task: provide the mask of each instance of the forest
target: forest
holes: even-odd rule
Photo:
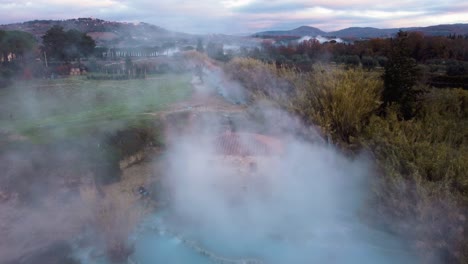
[[[297,43],[291,40],[288,45],[283,42],[279,44],[266,40],[262,43],[262,47],[243,52],[245,56],[255,58],[267,62],[274,62],[279,65],[283,64],[307,71],[311,69],[312,65],[317,62],[344,64],[350,67],[361,67],[367,70],[382,69],[388,60],[391,50],[393,38],[379,38],[355,41],[351,43],[332,41],[321,43],[314,38]],[[421,74],[421,78],[427,85],[443,88],[450,87],[467,89],[468,77],[468,52],[466,48],[468,44],[468,36],[459,35],[439,36],[427,36],[417,32],[406,32],[405,45],[409,57],[415,60]]]

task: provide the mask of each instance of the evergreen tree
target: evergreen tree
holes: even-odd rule
[[[398,103],[400,106],[400,112],[405,120],[414,117],[414,111],[415,103],[420,92],[415,87],[420,75],[418,70],[416,61],[410,57],[411,51],[408,47],[408,36],[407,32],[399,31],[396,38],[391,40],[390,52],[388,60],[385,66],[385,71],[383,75],[384,83],[384,88],[382,96],[384,108],[392,103]]]

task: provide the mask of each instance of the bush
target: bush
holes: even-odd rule
[[[298,74],[296,71],[282,66],[278,67],[274,64],[268,64],[254,59],[242,58],[236,58],[226,65],[225,70],[231,79],[238,81],[251,92],[252,98],[266,96],[272,98],[280,103],[287,103],[294,94],[294,82],[299,81]]]
[[[455,76],[439,75],[432,75],[428,81],[431,86],[439,88],[459,88],[468,89],[468,75]]]
[[[447,67],[446,72],[448,76],[458,76],[467,75],[468,71],[468,63],[460,61],[453,61],[449,63],[448,63]]]
[[[339,63],[343,63],[347,65],[347,66],[351,66],[355,67],[359,66],[361,61],[360,60],[359,56],[355,55],[343,55],[345,56],[341,56],[337,57],[337,62]]]
[[[129,127],[125,129],[117,131],[111,134],[107,137],[105,145],[109,146],[117,156],[119,160],[129,157],[138,153],[139,152],[144,150],[150,146],[160,145],[161,143],[158,137],[161,132],[161,128],[149,122],[145,122],[136,126]]]
[[[396,106],[387,109],[387,118],[373,116],[361,137],[362,141],[375,155],[383,172],[380,185],[375,191],[383,221],[396,232],[407,235],[414,241],[413,246],[417,247],[425,257],[432,259],[431,252],[443,258],[442,263],[465,263],[468,257],[466,249],[467,241],[465,231],[467,226],[465,209],[468,201],[468,133],[468,92],[460,90],[433,90],[423,98],[421,111],[410,121],[398,121]]]
[[[377,60],[380,67],[385,67],[386,63],[388,62],[388,58],[383,56],[379,56],[375,59]]]
[[[375,68],[378,64],[378,63],[374,58],[367,56],[363,56],[361,61],[362,63],[362,67],[367,70],[371,70]]]
[[[316,66],[314,72],[305,77],[306,79],[302,86],[297,86],[298,92],[293,106],[295,112],[300,114],[303,118],[310,123],[319,125],[327,134],[331,134],[333,137],[344,141],[350,143],[352,138],[360,134],[362,130],[367,123],[369,118],[376,110],[380,104],[380,95],[383,88],[383,84],[377,76],[367,73],[360,69],[345,70],[341,69],[331,69],[320,66]]]
[[[380,104],[380,95],[384,85],[377,75],[358,69],[345,70],[340,68],[327,68],[323,66],[314,66],[312,72],[302,73],[289,68],[282,67],[278,68],[274,65],[268,64],[252,59],[235,59],[227,65],[226,70],[232,78],[239,81],[254,94],[260,94],[275,101],[284,107],[298,114],[308,123],[320,126],[325,133],[330,133],[332,137],[349,143],[353,137],[360,133],[371,115],[376,111]]]

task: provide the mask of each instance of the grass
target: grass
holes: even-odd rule
[[[129,122],[138,123],[136,120],[148,118],[140,113],[151,111],[160,111],[172,103],[185,99],[190,95],[190,74],[165,74],[158,76],[154,76],[150,79],[124,80],[115,81],[111,80],[102,81],[88,80],[84,77],[74,77],[65,79],[49,80],[20,81],[11,87],[0,91],[0,126],[5,130],[35,139],[47,137],[67,136],[97,130],[101,130],[107,127],[117,127]]]

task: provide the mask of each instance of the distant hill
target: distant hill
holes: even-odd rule
[[[344,29],[327,33],[326,36],[333,36],[346,39],[359,39],[363,38],[390,37],[395,34],[400,30],[398,29],[382,29],[370,27],[352,27]]]
[[[253,35],[257,37],[279,36],[301,36],[299,37],[308,36],[314,36],[323,35],[327,34],[327,33],[317,28],[313,27],[306,26],[302,26],[300,27],[292,30],[276,31],[270,31],[260,32]]]
[[[0,30],[17,30],[29,32],[35,36],[37,40],[41,41],[41,38],[48,29],[55,25],[62,26],[65,30],[76,29],[86,33],[94,39],[99,46],[118,47],[149,46],[161,46],[168,42],[176,42],[186,45],[196,45],[196,38],[202,38],[205,44],[209,41],[220,42],[227,44],[239,44],[246,45],[255,44],[251,39],[239,36],[225,35],[194,35],[170,31],[160,27],[146,23],[137,23],[115,22],[91,18],[76,18],[78,19],[58,20],[36,20],[20,23],[4,25],[0,25]],[[382,37],[390,37],[397,33],[400,29],[398,28],[383,29],[368,27],[353,27],[331,32],[326,32],[314,27],[306,26],[302,26],[291,30],[275,31],[267,31],[256,33],[250,36],[261,38],[274,38],[282,40],[298,39],[306,36],[315,37],[319,35],[326,37],[334,37],[351,40]],[[430,36],[464,35],[468,35],[468,24],[454,24],[450,25],[440,25],[425,27],[420,27],[402,28],[400,30],[411,31],[418,31]]]
[[[433,36],[446,36],[455,34],[458,35],[468,35],[468,24],[453,24],[449,25],[440,25],[425,27],[395,28],[383,29],[368,27],[352,27],[336,31],[326,32],[314,27],[303,26],[295,29],[282,31],[269,31],[259,32],[252,35],[254,37],[281,37],[285,36],[290,37],[294,36],[299,37],[309,36],[314,37],[319,36],[330,36],[348,39],[384,38],[393,36],[400,30],[421,32],[426,35]]]
[[[79,19],[59,20],[37,20],[20,23],[4,25],[0,25],[0,29],[5,30],[18,30],[32,33],[39,41],[48,29],[55,25],[62,26],[65,30],[74,29],[84,32],[96,40],[98,45],[125,46],[157,45],[163,42],[193,38],[191,35],[182,33],[172,32],[157,26],[145,23],[134,23],[114,22],[90,18],[77,18]]]

